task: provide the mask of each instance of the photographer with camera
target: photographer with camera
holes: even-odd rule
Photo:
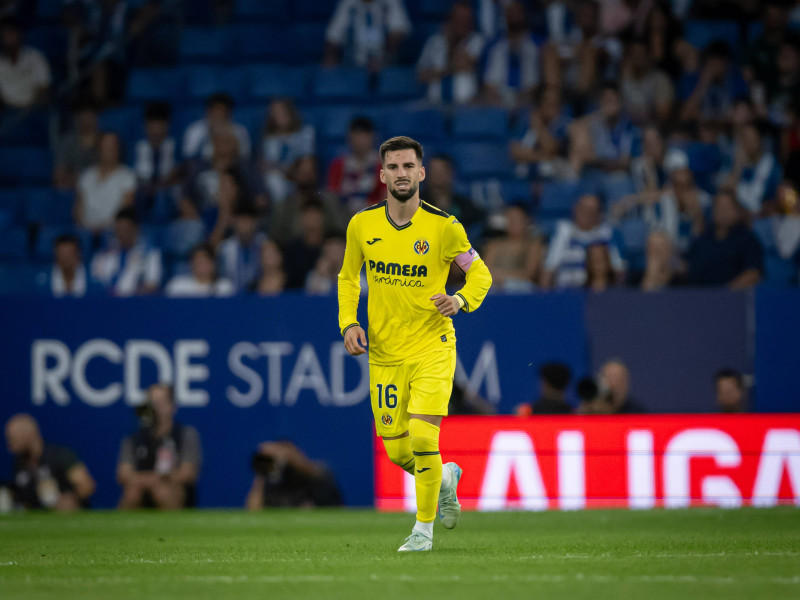
[[[252,458],[252,467],[255,473],[253,483],[246,499],[246,509],[254,511],[267,507],[312,507],[337,506],[342,504],[341,495],[332,472],[322,463],[310,460],[299,448],[289,441],[262,442]]]
[[[137,408],[137,415],[140,421],[140,430],[123,440],[117,465],[117,478],[124,491],[119,504],[119,509],[156,508],[168,510],[194,506],[195,486],[199,474],[201,459],[201,449],[199,435],[194,427],[182,424],[174,420],[176,405],[171,385],[155,384],[149,388],[146,402]]]

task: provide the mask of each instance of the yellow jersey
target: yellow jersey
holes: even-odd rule
[[[455,331],[451,318],[442,316],[429,298],[438,293],[444,293],[451,263],[455,262],[466,273],[466,284],[457,294],[465,312],[473,311],[480,306],[491,285],[491,276],[488,269],[468,240],[464,228],[456,218],[423,201],[408,223],[398,227],[389,216],[387,200],[354,214],[347,228],[346,250],[342,269],[338,277],[339,325],[342,335],[352,326],[358,325],[357,310],[360,293],[360,271],[365,262],[368,285],[368,350],[370,364],[386,365],[399,364],[409,358],[436,349],[455,345]]]

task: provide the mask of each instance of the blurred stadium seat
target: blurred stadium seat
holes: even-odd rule
[[[241,62],[266,61],[285,61],[289,59],[291,54],[299,42],[290,38],[286,28],[274,25],[250,23],[235,26],[234,34],[236,53]]]
[[[180,104],[184,96],[184,78],[180,69],[162,68],[149,68],[147,69],[135,69],[130,74],[127,87],[127,98],[134,102],[146,102],[156,100],[164,100]]]
[[[685,23],[684,35],[687,41],[693,46],[701,50],[705,49],[710,43],[718,40],[725,41],[735,56],[740,46],[740,28],[738,23],[734,21],[720,20],[690,20]]]
[[[234,16],[237,20],[245,22],[251,22],[255,20],[263,20],[273,23],[286,17],[287,8],[287,4],[286,0],[236,0],[234,7]]]
[[[246,88],[250,97],[259,100],[268,100],[275,97],[288,97],[299,99],[306,94],[308,86],[308,73],[306,69],[296,68],[291,68],[281,65],[255,65],[250,68]]]
[[[479,107],[463,107],[456,110],[453,118],[452,133],[454,138],[460,140],[473,140],[471,141],[505,139],[508,132],[509,117],[507,112],[502,108]]]
[[[417,79],[414,67],[389,67],[382,70],[379,75],[378,80],[377,94],[378,98],[384,101],[395,101],[399,100],[421,98],[424,94],[425,88]]]
[[[583,192],[583,188],[579,182],[568,181],[566,182],[550,182],[543,184],[538,205],[537,216],[544,219],[570,218],[573,205]]]
[[[290,3],[293,20],[301,22],[310,21],[328,21],[333,14],[339,0],[302,0],[304,1]]]
[[[0,235],[0,260],[5,261],[22,261],[27,257],[28,251],[28,233],[27,228],[20,226],[14,226],[3,231],[2,235]]]
[[[316,71],[312,87],[313,94],[318,101],[331,102],[352,102],[363,101],[369,92],[369,83],[368,74],[363,69],[347,68],[323,68]]]
[[[186,93],[191,100],[201,102],[214,93],[224,92],[231,96],[238,103],[245,101],[245,85],[248,74],[248,70],[244,67],[222,67],[210,65],[198,65],[186,68]]]
[[[439,111],[432,109],[415,110],[411,109],[396,109],[387,111],[386,120],[386,137],[401,135],[406,135],[422,142],[437,142],[446,139],[445,120],[444,115]],[[430,153],[426,149],[426,154]]]
[[[0,183],[46,184],[50,182],[53,171],[53,156],[49,149],[30,147],[9,147],[0,149]]]
[[[604,176],[601,180],[601,184],[600,193],[606,206],[610,206],[623,198],[636,192],[634,184],[631,178],[626,173],[613,173]]]
[[[0,264],[0,295],[28,295],[35,294],[40,288],[40,277],[43,273],[42,267],[36,265],[26,264]]]
[[[74,193],[61,191],[50,187],[43,187],[39,188],[32,188],[25,191],[25,208],[24,213],[25,221],[30,224],[70,224],[72,220],[72,211],[74,203]]]
[[[230,60],[234,46],[230,29],[226,28],[201,26],[192,26],[183,28],[180,44],[180,56],[183,62],[217,62],[222,63]]]
[[[319,64],[322,60],[325,47],[325,35],[326,25],[323,23],[299,23],[291,28],[288,33],[290,41],[288,57],[286,55],[286,60],[292,64],[297,65],[310,65]],[[295,5],[304,4],[296,1]]]
[[[20,223],[23,205],[24,201],[24,197],[21,191],[17,189],[7,189],[5,190],[0,190],[0,230]]]
[[[506,144],[502,143],[498,144],[466,142],[452,144],[452,153],[457,163],[459,176],[468,180],[495,177],[502,179],[511,175],[512,165]]]

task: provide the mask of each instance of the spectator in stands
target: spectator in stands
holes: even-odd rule
[[[205,225],[196,204],[184,199],[179,203],[177,218],[170,222],[166,228],[163,236],[164,250],[168,260],[173,262],[173,266],[180,266],[184,261],[188,260],[193,249],[208,239]]]
[[[598,110],[587,116],[585,123],[593,148],[593,166],[608,172],[629,170],[634,148],[640,134],[623,109],[621,102],[619,89],[613,84],[605,84],[600,94]]]
[[[308,275],[316,264],[320,256],[325,239],[324,220],[324,215],[322,206],[318,203],[307,203],[301,210],[301,233],[287,244],[283,250],[287,289],[303,289]]]
[[[426,43],[417,64],[417,75],[420,81],[428,86],[427,97],[428,101],[435,104],[462,104],[470,102],[477,96],[479,89],[478,64],[484,48],[485,41],[482,35],[474,28],[474,16],[470,3],[462,0],[454,3],[447,21],[440,32],[431,36]]]
[[[746,412],[747,402],[744,381],[741,373],[733,369],[726,368],[718,370],[715,374],[714,379],[716,400],[718,408],[722,413],[741,413]]]
[[[573,221],[562,220],[558,223],[546,257],[542,282],[543,287],[548,288],[580,287],[585,285],[587,280],[587,248],[594,244],[606,244],[609,249],[610,259],[618,281],[622,278],[624,267],[614,236],[613,228],[602,220],[600,199],[593,195],[583,195],[576,203],[573,209]]]
[[[96,255],[91,264],[92,277],[99,282],[114,296],[127,296],[152,294],[158,291],[162,277],[162,264],[161,251],[141,234],[138,215],[133,208],[126,208],[119,211],[115,217],[114,236],[109,243],[107,248]]]
[[[519,0],[514,0],[505,7],[506,29],[505,34],[499,37],[488,49],[485,69],[483,78],[486,98],[489,103],[502,105],[512,108],[528,104],[533,100],[533,95],[541,80],[540,54],[529,27],[525,4]]]
[[[262,143],[262,153],[263,157],[262,168],[265,178],[265,184],[272,200],[279,204],[289,195],[291,188],[289,173],[292,167],[299,158],[315,155],[315,131],[312,125],[304,123],[292,100],[283,98],[273,100],[269,106]]]
[[[347,212],[351,215],[369,205],[375,204],[383,199],[385,189],[380,180],[381,161],[376,146],[374,123],[367,117],[356,117],[349,123],[348,140],[348,151],[334,159],[329,168],[327,180],[328,190],[337,195]]]
[[[653,206],[644,211],[644,216],[651,228],[660,228],[667,232],[680,255],[686,253],[694,239],[703,233],[711,208],[712,201],[709,194],[697,186],[687,162],[683,163],[679,162],[671,166],[669,184],[662,195],[658,206]]]
[[[144,114],[145,128],[145,138],[138,141],[135,146],[134,168],[143,197],[143,214],[149,214],[159,210],[155,205],[160,199],[165,205],[167,201],[164,192],[177,183],[178,178],[176,141],[170,136],[171,108],[167,102],[150,102],[145,108]],[[167,214],[154,216],[172,216]],[[167,212],[164,208],[160,212]]]
[[[763,261],[761,244],[745,222],[745,211],[737,200],[733,191],[724,188],[714,197],[712,222],[703,234],[695,240],[688,252],[688,283],[692,285],[726,285],[731,289],[744,289],[752,287],[759,283],[763,266]]]
[[[212,245],[207,243],[197,246],[191,253],[191,273],[184,275],[176,275],[168,283],[165,289],[165,295],[169,297],[223,297],[233,295],[235,290],[231,281],[217,276],[214,249]]]
[[[657,126],[650,125],[644,128],[642,132],[642,154],[631,161],[631,176],[637,195],[648,195],[651,199],[659,194],[666,182],[667,176],[664,163],[666,157],[663,137]]]
[[[251,142],[247,129],[232,120],[235,103],[232,97],[225,93],[215,93],[206,100],[206,114],[204,118],[194,122],[185,131],[182,144],[182,152],[184,160],[199,159],[211,159],[214,153],[212,140],[216,132],[222,129],[231,129],[238,143],[238,155],[243,158],[249,158],[251,154]]]
[[[480,237],[481,230],[486,220],[486,214],[484,210],[474,204],[471,199],[456,192],[454,188],[454,170],[452,158],[446,154],[438,154],[429,159],[426,170],[426,177],[423,183],[421,195],[425,200],[449,214],[457,218],[468,232],[472,240]]]
[[[246,499],[246,508],[251,511],[257,511],[267,507],[324,507],[342,505],[341,495],[332,472],[324,463],[310,460],[293,442],[284,440],[272,442],[262,442],[252,458],[251,465],[255,474],[251,488]]]
[[[112,132],[103,132],[98,143],[98,160],[96,164],[83,172],[80,176],[77,185],[77,192],[74,210],[74,219],[79,225],[96,233],[109,228],[114,224],[114,217],[120,209],[133,206],[136,187],[136,178],[134,172],[122,163],[122,152],[121,141],[118,135]]]
[[[774,73],[771,77],[766,73],[758,73],[759,80],[764,82],[766,90],[764,95],[768,106],[760,107],[768,116],[771,122],[778,125],[788,124],[790,110],[793,102],[800,94],[800,35],[792,33],[787,35],[780,47],[777,57]]]
[[[235,206],[233,224],[234,235],[222,242],[219,248],[220,274],[231,282],[237,293],[250,291],[254,288],[260,269],[260,263],[261,247],[266,239],[266,235],[258,229],[258,214],[252,205],[245,203]]]
[[[560,90],[553,87],[544,87],[540,91],[529,118],[525,120],[519,139],[510,143],[510,153],[517,166],[515,171],[518,177],[540,180],[565,179],[571,172],[570,168],[563,156],[566,147],[570,117],[562,103]]]
[[[66,234],[57,237],[53,243],[54,263],[48,277],[47,288],[47,293],[55,297],[82,297],[97,292],[95,283],[91,281],[83,264],[80,243],[77,236]]]
[[[289,172],[289,179],[293,186],[293,193],[283,202],[276,206],[270,218],[269,236],[280,245],[284,245],[301,233],[301,216],[303,207],[310,203],[320,203],[322,207],[324,216],[324,228],[327,235],[336,235],[343,234],[346,230],[345,216],[338,198],[329,191],[320,190],[319,160],[314,156],[305,156],[295,160]]]
[[[278,244],[271,240],[266,240],[261,247],[261,269],[258,280],[256,284],[256,292],[262,296],[268,296],[277,295],[284,291],[286,284],[286,275],[283,269],[283,255]]]
[[[341,270],[344,258],[345,246],[345,241],[343,237],[336,236],[327,238],[323,244],[320,255],[314,267],[307,277],[305,284],[305,293],[313,295],[329,295],[337,292],[338,274]]]
[[[510,205],[505,210],[505,235],[493,238],[487,243],[483,257],[492,274],[495,289],[510,292],[528,292],[534,290],[539,281],[546,249],[541,237],[532,233],[530,219],[524,207],[520,205]]]
[[[583,286],[588,290],[594,292],[603,292],[617,283],[617,276],[612,265],[610,253],[608,245],[603,243],[590,244],[586,249],[586,282]]]
[[[669,234],[661,230],[655,230],[649,234],[646,247],[645,271],[640,286],[643,291],[658,291],[677,284],[681,280],[680,266],[673,242]]]
[[[394,61],[398,49],[403,39],[411,32],[411,24],[402,0],[339,0],[338,4],[326,31],[326,42],[325,65],[332,66],[342,63],[366,68],[372,72],[378,72],[385,65]]]
[[[119,509],[155,508],[170,510],[194,506],[195,486],[199,474],[202,456],[199,434],[194,427],[180,423],[174,417],[177,408],[172,387],[165,384],[155,384],[148,389],[146,402],[137,410],[140,421],[139,430],[122,441],[117,466],[117,479],[123,490],[119,505]]]
[[[737,98],[748,95],[748,87],[739,69],[733,64],[731,50],[723,40],[710,43],[705,50],[700,72],[685,73],[679,83],[684,102],[680,115],[682,120],[688,121],[708,120],[727,123],[730,117],[730,110]]]
[[[96,487],[95,482],[86,466],[71,449],[44,442],[37,421],[29,414],[17,414],[10,418],[5,427],[5,436],[9,452],[14,456],[14,484],[12,490],[15,503],[26,509],[51,509],[62,512],[88,508],[89,499],[94,493]]]
[[[615,414],[631,414],[646,413],[647,409],[630,395],[630,373],[624,362],[618,359],[614,359],[605,363],[601,369],[599,379],[600,396],[596,402],[598,412],[605,412]]]
[[[771,219],[772,232],[775,240],[775,244],[778,255],[785,260],[793,260],[796,265],[800,264],[798,250],[800,246],[800,197],[797,191],[795,182],[787,180],[780,186],[778,196],[778,204],[779,214]]]
[[[131,23],[131,34],[134,38],[132,53],[134,62],[138,65],[145,66],[161,66],[174,63],[178,56],[180,47],[181,27],[184,16],[184,4],[179,0],[149,0],[141,4],[136,11]]]
[[[652,57],[648,51],[647,41],[642,38],[634,38],[626,46],[626,59],[623,65],[620,86],[623,110],[629,115],[634,124],[641,126],[647,123],[665,123],[671,116],[675,94],[673,85],[667,74],[654,66]]]
[[[73,128],[61,137],[56,145],[55,156],[55,167],[53,179],[56,187],[63,190],[74,189],[79,175],[97,162],[100,131],[98,124],[98,113],[95,105],[89,102],[80,102],[73,111]]]
[[[0,20],[4,20],[13,19],[23,27],[28,27],[33,24],[36,18],[36,3],[28,0],[0,0]]]
[[[752,216],[773,211],[778,186],[782,180],[782,171],[778,161],[764,140],[766,132],[765,126],[752,122],[744,126],[741,140],[735,151],[735,160],[732,171],[727,177],[726,186],[735,188],[738,201]]]
[[[529,408],[531,415],[561,415],[572,414],[573,410],[566,398],[566,391],[569,386],[572,374],[570,368],[567,364],[559,362],[549,362],[539,366],[540,397]],[[525,414],[524,410],[521,414]]]
[[[543,62],[544,81],[548,85],[561,89],[582,101],[596,89],[598,83],[615,78],[622,55],[622,45],[616,37],[604,35],[600,30],[600,9],[597,0],[578,0],[574,5],[574,26],[567,29],[562,27],[560,35],[552,36],[545,48]]]
[[[778,77],[777,69],[778,55],[787,33],[788,13],[788,4],[786,0],[768,0],[764,3],[763,24],[763,30],[749,45],[746,52],[744,74],[748,81],[757,81],[764,82],[773,81]]]
[[[682,62],[688,55],[693,57],[697,54],[686,41],[681,39],[682,29],[680,22],[674,16],[671,0],[656,0],[652,5],[644,24],[644,30],[640,37],[644,38],[648,44],[648,52],[652,59],[654,65],[673,79],[679,75],[682,67]],[[634,30],[634,35],[639,36],[638,32]]]
[[[0,109],[25,109],[46,100],[51,82],[50,70],[46,57],[39,50],[23,45],[23,34],[18,24],[12,20],[5,20],[0,25]]]

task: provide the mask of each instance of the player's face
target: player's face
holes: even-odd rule
[[[380,174],[381,181],[386,184],[389,194],[400,202],[406,202],[417,194],[419,186],[419,182],[425,179],[425,170],[418,159],[413,149],[400,150],[387,152],[384,158],[384,164]]]

